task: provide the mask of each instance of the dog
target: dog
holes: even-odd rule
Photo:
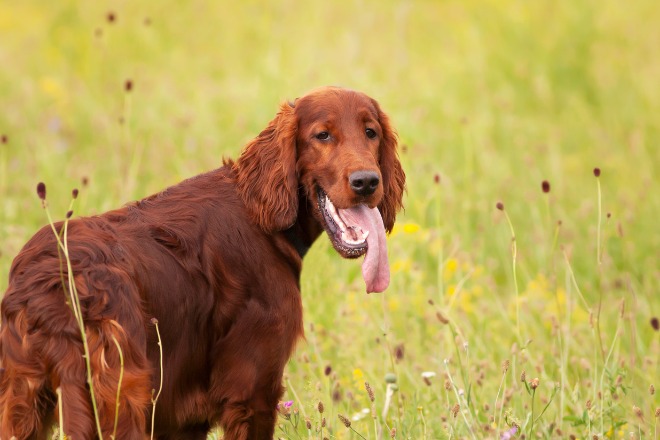
[[[328,86],[281,105],[275,118],[244,150],[236,161],[225,159],[220,168],[189,179],[142,200],[104,214],[67,221],[68,267],[51,226],[43,227],[22,249],[11,265],[8,288],[1,303],[0,352],[0,440],[45,438],[54,420],[64,419],[60,430],[72,439],[96,439],[99,429],[105,438],[142,439],[150,433],[154,391],[163,388],[155,404],[154,437],[161,439],[204,439],[213,427],[223,427],[225,439],[272,439],[277,418],[277,403],[283,394],[282,373],[297,341],[303,336],[303,315],[300,288],[301,261],[314,241],[325,232],[336,251],[344,258],[364,257],[362,272],[367,292],[382,292],[390,282],[385,235],[392,230],[405,188],[405,175],[398,158],[396,134],[377,101],[360,92]],[[76,287],[89,355],[85,360],[81,331],[71,307],[76,304],[68,292]],[[92,387],[87,386],[87,360],[91,368]],[[65,225],[61,222],[54,225],[59,234]],[[96,421],[91,393],[99,415]]]

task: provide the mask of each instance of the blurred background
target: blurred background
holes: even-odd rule
[[[357,262],[341,260],[322,237],[306,259],[302,282],[308,334],[288,368],[287,384],[301,399],[294,404],[320,427],[321,415],[312,416],[318,400],[325,400],[333,437],[349,436],[335,414],[352,415],[369,406],[361,382],[371,381],[380,400],[388,392],[384,374],[395,373],[399,384],[398,418],[381,418],[410,438],[494,435],[506,428],[502,411],[530,430],[529,397],[517,378],[509,379],[510,399],[503,405],[500,364],[508,359],[516,376],[525,368],[541,378],[550,407],[536,428],[545,436],[629,433],[652,436],[657,397],[649,394],[649,384],[659,376],[658,332],[650,322],[660,313],[659,288],[660,142],[660,4],[656,1],[395,1],[391,0],[291,1],[20,1],[0,1],[0,290],[5,291],[11,260],[46,219],[35,192],[37,182],[45,181],[54,217],[64,218],[73,188],[81,188],[74,215],[98,214],[220,165],[222,157],[232,157],[272,119],[280,103],[324,84],[359,89],[378,100],[399,131],[401,160],[407,173],[406,209],[389,241],[393,283],[385,295],[364,296]],[[283,418],[282,438],[307,430]],[[370,417],[355,417],[354,427],[369,437]],[[515,229],[516,261],[512,259],[512,235],[505,212]],[[423,370],[438,374],[431,385],[420,377]],[[573,421],[585,411],[595,427]],[[453,418],[450,409],[458,401],[465,416]],[[444,382],[451,379],[458,393],[445,391]],[[547,384],[558,384],[559,391],[553,400]],[[540,188],[544,179],[551,185],[547,194]],[[642,422],[631,408],[644,409]],[[497,201],[504,203],[505,213],[494,208]],[[585,406],[590,397],[600,405]]]

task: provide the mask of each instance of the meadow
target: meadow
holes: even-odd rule
[[[302,280],[306,340],[300,342],[283,379],[287,388],[276,435],[284,439],[503,439],[507,438],[658,439],[660,432],[660,379],[660,228],[660,80],[660,3],[654,0],[620,1],[339,0],[330,2],[232,1],[0,1],[0,292],[5,292],[10,263],[28,238],[48,221],[34,189],[39,181],[46,182],[50,208],[57,219],[65,218],[73,187],[80,190],[73,217],[99,213],[146,196],[186,178],[219,166],[223,157],[237,157],[243,145],[265,127],[281,102],[328,83],[361,90],[377,99],[393,121],[400,138],[400,157],[407,175],[406,205],[388,242],[393,281],[386,293],[365,295],[358,262],[342,260],[322,236],[305,258]]]

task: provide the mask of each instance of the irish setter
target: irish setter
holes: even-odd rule
[[[303,256],[324,229],[337,252],[346,259],[365,255],[362,269],[367,292],[382,292],[390,283],[385,236],[392,228],[401,205],[405,176],[398,159],[396,134],[376,101],[357,91],[327,87],[283,105],[265,130],[247,145],[237,161],[225,160],[221,168],[189,179],[145,199],[101,215],[71,220],[68,225],[68,247],[85,325],[102,436],[109,439],[113,432],[120,367],[119,345],[124,358],[116,439],[144,439],[151,430],[152,393],[161,384],[160,352],[154,317],[157,321],[162,343],[163,392],[157,401],[154,434],[158,439],[203,439],[213,427],[222,426],[226,439],[273,439],[277,404],[283,393],[282,372],[297,340],[303,335],[300,277]],[[0,355],[0,440],[44,438],[53,422],[63,417],[62,431],[73,440],[97,438],[80,330],[68,302],[67,266],[62,264],[53,231],[46,225],[25,246],[12,263],[8,289],[1,304]]]

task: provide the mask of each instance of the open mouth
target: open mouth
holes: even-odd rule
[[[345,258],[355,258],[365,255],[362,265],[362,273],[367,292],[382,292],[388,287],[390,278],[386,239],[386,234],[382,217],[377,207],[371,208],[364,204],[359,204],[348,208],[340,209],[335,206],[323,189],[317,186],[317,203],[322,218],[321,222],[337,252]]]
[[[322,215],[324,228],[328,234],[334,247],[340,254],[346,258],[356,258],[365,254],[368,248],[367,239],[370,231],[362,229],[359,225],[350,224],[348,220],[342,217],[340,213],[322,188],[317,187],[318,208]]]

